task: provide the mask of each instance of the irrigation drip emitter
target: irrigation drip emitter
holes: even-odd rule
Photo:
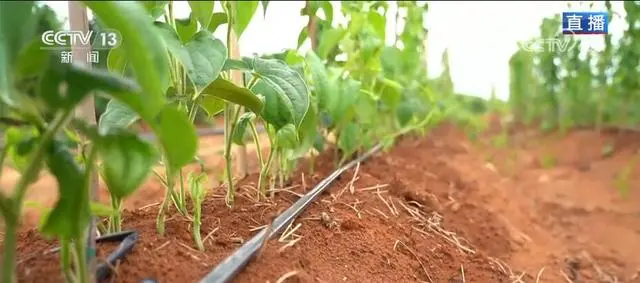
[[[200,281],[200,283],[218,283],[231,281],[248,263],[267,240],[280,233],[282,229],[289,225],[300,213],[340,175],[357,164],[367,159],[383,147],[380,143],[361,156],[333,172],[319,183],[310,191],[301,198],[274,220],[270,227],[265,227],[257,234],[224,260]]]

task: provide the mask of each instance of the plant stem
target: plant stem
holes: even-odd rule
[[[202,203],[198,201],[194,202],[194,209],[193,234],[195,242],[197,246],[200,251],[204,251],[204,245],[201,238],[201,233],[200,229],[201,225],[201,207]],[[194,198],[199,198],[200,196],[195,194]],[[200,193],[202,192],[197,192]]]
[[[256,147],[257,155],[261,168],[264,166],[263,154],[261,148],[258,132],[254,122],[250,120],[249,124],[251,128],[252,133],[254,140],[254,141]]]
[[[271,147],[268,159],[262,168],[260,172],[258,184],[259,192],[258,198],[259,200],[261,196],[263,197],[267,197],[267,191],[266,191],[264,182],[267,176],[267,175],[270,171],[271,165],[276,154],[276,148],[274,144],[272,144]]]
[[[57,115],[49,128],[45,131],[25,172],[20,179],[14,190],[15,194],[12,199],[0,199],[2,203],[3,214],[5,222],[5,234],[2,269],[2,282],[15,282],[15,264],[17,231],[24,196],[29,185],[39,172],[47,149],[50,142],[54,137],[58,130],[62,128],[72,113],[71,109]]]
[[[184,181],[182,168],[179,173],[180,188],[179,193],[180,210],[183,210],[185,215],[187,214],[186,205],[186,193],[184,189]]]
[[[231,150],[232,144],[231,140],[232,134],[232,119],[231,115],[233,110],[233,105],[226,101],[224,111],[224,121],[225,125],[224,130],[225,142],[225,146],[224,155],[226,166],[227,188],[226,203],[228,206],[232,206],[234,202],[235,192],[233,181],[233,176],[231,162]]]
[[[15,267],[15,261],[16,249],[15,249],[17,237],[17,223],[10,223],[7,218],[5,226],[4,250],[3,254],[2,275],[2,282],[16,282],[16,279],[14,271]]]
[[[164,236],[164,227],[165,213],[168,209],[169,203],[169,199],[173,198],[174,204],[175,204],[178,198],[173,190],[175,183],[173,175],[166,161],[165,164],[166,185],[167,190],[160,208],[158,214],[156,221],[156,226],[157,232],[161,235],[159,236]]]
[[[87,259],[86,261],[87,253],[86,246],[81,239],[85,239],[87,235],[82,235],[75,244],[74,247],[76,252],[77,258],[77,265],[79,278],[78,282],[83,283],[87,283],[89,274],[87,266]]]
[[[71,253],[71,243],[70,241],[65,239],[61,239],[60,241],[61,247],[60,254],[61,266],[66,282],[67,282],[71,283],[75,281],[74,278],[71,268],[71,260],[72,262]]]

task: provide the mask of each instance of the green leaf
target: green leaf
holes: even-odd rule
[[[225,62],[222,71],[235,70],[246,71],[250,71],[251,67],[248,62],[244,61],[245,60],[240,60],[228,58]]]
[[[116,100],[110,100],[107,105],[105,112],[100,116],[99,123],[99,129],[101,133],[107,133],[114,129],[127,128],[139,119],[139,116],[133,110],[123,103]]]
[[[256,115],[252,112],[247,112],[242,114],[238,120],[237,125],[236,125],[232,134],[232,140],[235,144],[239,145],[243,145],[245,144],[245,140],[246,130],[249,125],[249,123],[253,121],[255,119]]]
[[[46,162],[49,170],[56,179],[58,185],[59,195],[59,199],[45,221],[40,231],[45,235],[56,236],[63,239],[76,239],[81,235],[88,224],[91,216],[89,200],[88,181],[84,172],[75,162],[73,157],[67,149],[58,142],[51,144],[47,154],[47,158]]]
[[[329,23],[331,24],[333,20],[333,7],[330,1],[320,1],[320,8],[322,8],[325,14],[325,20]],[[315,2],[317,1],[312,1]]]
[[[352,154],[358,149],[359,145],[358,139],[360,130],[357,124],[353,123],[349,123],[341,130],[339,136],[338,140],[338,144],[339,148],[343,151],[343,155],[347,156]]]
[[[121,34],[123,39],[122,46],[126,52],[127,56],[138,82],[144,90],[143,94],[144,105],[143,109],[147,114],[154,115],[160,112],[164,106],[164,93],[169,84],[169,62],[165,52],[165,48],[160,37],[154,28],[143,6],[135,2],[83,1],[106,26],[118,30]]]
[[[147,12],[151,15],[153,19],[156,19],[164,14],[165,10],[165,6],[167,5],[169,1],[136,1],[144,5],[145,8]]]
[[[329,77],[325,65],[322,61],[313,51],[309,51],[306,56],[306,61],[311,73],[315,88],[314,91],[315,94],[318,99],[318,108],[323,111],[327,110],[328,106],[332,104],[331,100],[334,95],[336,95],[333,85],[329,81]]]
[[[34,25],[30,23],[33,19],[32,10],[35,1],[0,1],[0,99],[7,104],[16,106],[21,103],[13,100],[17,100],[13,91],[13,82],[14,78],[11,75],[16,59],[24,44],[31,40],[36,31]]]
[[[298,134],[300,141],[300,143],[295,150],[291,153],[291,158],[297,159],[298,158],[304,157],[307,152],[313,147],[317,137],[317,115],[318,117],[317,109],[315,101],[312,101],[309,108],[298,130]]]
[[[396,109],[401,101],[402,97],[401,91],[403,87],[398,82],[385,78],[375,81],[377,82],[375,86],[375,91],[379,93],[383,103],[387,106],[392,109]]]
[[[177,35],[173,30],[170,25],[156,21],[155,25],[170,52],[179,60],[187,72],[187,74],[196,87],[196,95],[200,94],[202,90],[218,78],[227,58],[227,50],[223,43],[218,39],[214,39],[210,32],[203,30],[195,34],[189,42],[184,47],[180,42]]]
[[[11,68],[15,63],[17,56],[25,45],[31,42],[36,33],[35,18],[32,11],[35,1],[0,1],[0,38],[2,38],[2,46],[4,46],[6,65]]]
[[[138,91],[138,86],[129,80],[117,77],[107,72],[93,69],[87,69],[75,65],[65,64],[51,61],[52,66],[41,79],[40,86],[41,97],[52,109],[69,109],[75,107],[90,91],[97,90],[101,90],[107,92],[119,92]]]
[[[267,8],[269,3],[269,1],[260,1],[262,5],[263,11],[263,17],[266,17]]]
[[[211,18],[211,20],[207,28],[208,32],[214,33],[220,25],[224,24],[228,22],[228,18],[226,14],[225,13],[217,12],[219,13],[214,13]]]
[[[239,39],[244,31],[248,26],[250,22],[254,15],[258,5],[258,1],[232,1],[233,21],[233,28],[236,33],[237,38]]]
[[[291,124],[288,124],[283,127],[277,130],[277,147],[287,149],[291,149],[295,148],[298,142],[298,137],[295,125]]]
[[[187,43],[196,33],[198,31],[197,20],[195,20],[192,12],[187,19],[176,19],[175,31],[176,31],[179,38],[182,43]]]
[[[303,27],[298,36],[297,43],[297,49],[299,49],[307,38],[308,38],[308,29],[305,25],[305,27]]]
[[[218,78],[221,71],[227,58],[227,49],[222,41],[213,38],[212,34],[204,30],[197,33],[193,38],[186,46],[189,56],[193,65],[193,69],[187,69],[188,75],[195,84],[197,93],[199,93],[206,87]]]
[[[198,101],[198,102],[201,108],[202,108],[208,113],[209,117],[212,117],[218,114],[224,110],[225,101],[221,99],[215,97],[211,95],[202,95]]]
[[[107,59],[107,67],[109,71],[122,75],[125,71],[127,63],[125,50],[121,47],[117,47],[119,48],[114,48],[109,51]]]
[[[152,145],[142,140],[136,134],[122,130],[120,131],[113,131],[99,138],[96,142],[98,149],[98,153],[102,161],[101,171],[102,175],[111,195],[116,197],[122,199],[130,195],[147,179],[151,172],[153,166],[157,160],[157,152]]]
[[[243,106],[249,109],[255,113],[260,113],[263,107],[263,103],[258,96],[257,96],[250,90],[246,88],[238,86],[229,81],[220,77],[205,88],[202,92],[202,96],[205,97],[210,96],[225,100],[235,104]]]
[[[338,125],[350,120],[352,115],[355,114],[354,111],[359,94],[359,91],[361,86],[361,82],[352,79],[348,79],[340,82],[340,92],[336,93],[336,96],[332,97],[328,106],[327,111],[334,123]]]
[[[339,43],[347,34],[347,30],[340,28],[333,28],[335,29],[330,29],[323,33],[322,38],[319,43],[318,50],[318,54],[322,59],[326,59],[329,54]]]
[[[192,12],[196,17],[198,21],[202,27],[208,27],[213,13],[214,7],[214,1],[188,1],[189,5],[191,8]]]
[[[36,75],[42,72],[47,69],[49,61],[49,53],[41,47],[45,46],[42,42],[41,38],[36,38],[31,41],[31,43],[26,46],[22,49],[18,55],[14,69],[16,79],[26,78],[27,77]]]
[[[380,39],[384,42],[385,39],[386,23],[384,16],[374,11],[370,11],[368,14],[368,22],[373,28],[376,33]]]
[[[4,137],[4,146],[7,147],[7,157],[10,165],[19,172],[23,173],[32,157],[32,152],[33,146],[37,143],[38,133],[37,129],[32,127],[27,129],[14,127],[10,127],[5,130]]]
[[[180,169],[191,161],[197,152],[198,143],[198,139],[195,127],[190,121],[186,113],[173,106],[168,105],[162,110],[151,125],[159,141],[163,148],[164,154],[167,159],[169,168],[173,172]]]
[[[265,105],[261,116],[268,122],[273,125],[278,129],[288,124],[294,124],[297,128],[300,124],[309,107],[309,93],[306,85],[300,74],[281,61],[273,59],[264,59],[256,57],[249,61],[255,73],[260,79],[252,89],[256,94],[262,94],[265,98]]]

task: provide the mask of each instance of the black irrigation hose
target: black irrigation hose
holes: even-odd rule
[[[117,249],[108,255],[106,259],[106,263],[101,263],[97,266],[96,273],[96,281],[100,282],[107,279],[111,275],[112,269],[111,267],[115,265],[117,261],[123,259],[134,247],[138,239],[138,233],[133,230],[104,235],[96,239],[96,243],[107,242],[115,242],[119,241],[121,242]],[[59,246],[48,251],[46,254],[58,252],[60,248]]]
[[[357,164],[367,159],[383,147],[379,144],[361,156],[342,167],[332,173],[318,184],[309,192],[299,199],[289,208],[274,220],[270,227],[264,228],[256,235],[223,261],[200,281],[200,283],[214,283],[229,282],[244,268],[266,241],[265,238],[269,239],[278,234],[292,221],[321,193],[340,175]]]

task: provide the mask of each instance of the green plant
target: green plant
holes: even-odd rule
[[[149,66],[149,62],[161,64],[164,58],[164,46],[156,34],[148,31],[152,28],[142,7],[132,3],[86,2],[97,16],[118,29],[124,37],[123,47],[136,59],[131,62],[138,83],[100,71],[94,71],[71,65],[62,65],[55,54],[43,48],[35,25],[43,15],[33,11],[34,1],[0,3],[0,96],[7,120],[14,121],[7,127],[5,143],[0,160],[7,161],[22,173],[11,196],[0,194],[0,212],[5,222],[5,235],[2,274],[3,282],[14,282],[16,235],[25,195],[30,184],[35,181],[42,169],[48,169],[58,182],[59,200],[47,215],[40,228],[42,234],[59,238],[61,245],[61,259],[64,272],[68,281],[74,277],[81,282],[87,282],[89,275],[84,257],[88,254],[84,242],[91,213],[88,187],[91,181],[91,171],[99,159],[104,179],[112,194],[120,199],[130,194],[146,179],[157,156],[155,148],[129,131],[118,129],[100,129],[72,117],[73,112],[82,100],[96,91],[126,106],[152,126],[162,142],[163,148],[174,165],[182,166],[186,158],[193,155],[188,148],[173,147],[167,142],[176,135],[195,136],[188,128],[160,122],[162,118],[176,112],[165,106],[165,98],[160,87],[164,72],[163,64]],[[90,142],[74,157],[71,145],[78,142],[76,134],[84,135]],[[127,20],[119,18],[127,9]],[[75,276],[71,271],[72,262],[75,262]]]
[[[203,187],[207,180],[207,175],[204,173],[200,173],[194,177],[193,172],[190,172],[187,178],[189,185],[191,194],[191,198],[193,203],[193,236],[197,247],[202,251],[204,251],[204,245],[201,239],[201,233],[200,229],[201,225],[201,216],[202,204],[206,196],[207,191]]]

